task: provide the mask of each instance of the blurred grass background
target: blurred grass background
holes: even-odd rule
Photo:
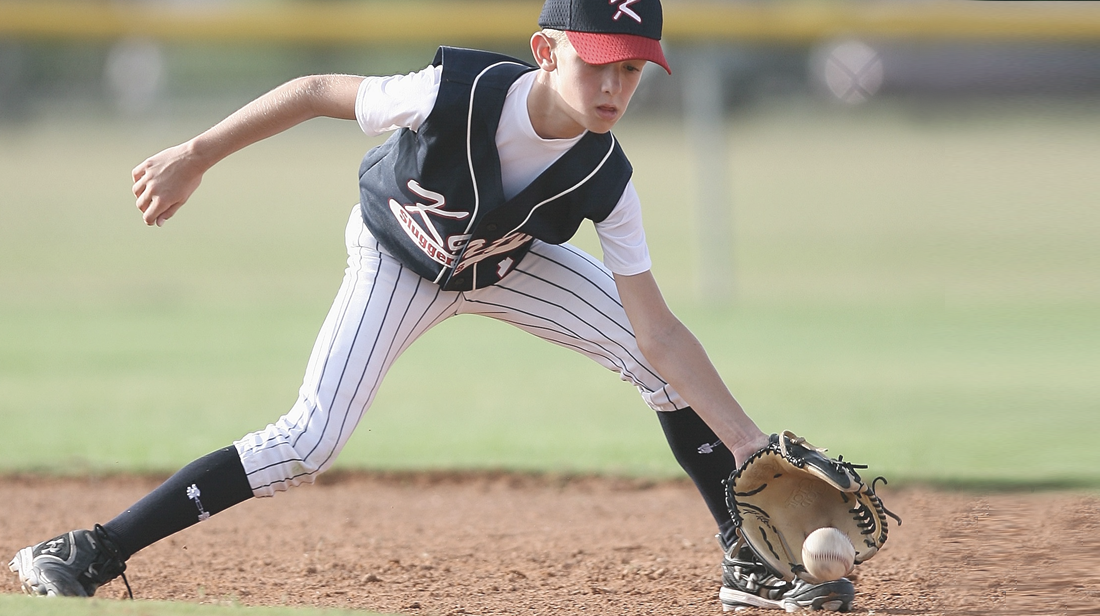
[[[1097,211],[1093,204],[1100,115],[1088,106],[1011,104],[930,110],[884,103],[857,111],[798,103],[743,112],[729,123],[737,300],[718,306],[697,299],[694,277],[692,156],[677,120],[645,115],[625,121],[617,132],[635,165],[658,279],[674,308],[703,341],[735,393],[764,430],[793,429],[894,479],[957,483],[1098,484],[1100,453],[1082,446],[1076,458],[1041,456],[1100,429],[1097,341]],[[213,169],[183,212],[161,230],[143,227],[129,193],[129,169],[158,149],[183,140],[218,118],[143,121],[55,116],[50,121],[0,126],[0,415],[5,426],[0,469],[61,472],[168,471],[275,419],[292,404],[310,346],[340,279],[343,264],[342,229],[355,199],[357,158],[372,144],[349,122],[318,120],[240,153]],[[346,468],[494,468],[671,476],[678,473],[652,413],[611,373],[494,322],[467,316],[447,322],[416,345],[399,362],[337,465]],[[456,348],[472,359],[425,378],[432,358]],[[593,232],[585,230],[576,243],[598,251]]]
[[[657,276],[671,305],[702,341],[737,396],[765,431],[791,429],[893,479],[959,486],[1100,486],[1100,451],[1088,445],[1100,426],[1100,281],[1098,277],[1100,122],[1095,49],[1086,20],[1061,20],[1061,33],[1083,23],[1084,39],[1055,44],[871,41],[884,68],[882,94],[856,106],[823,99],[810,85],[808,71],[840,47],[797,38],[729,42],[719,63],[729,156],[725,176],[713,180],[730,190],[732,299],[707,301],[699,278],[698,201],[712,197],[695,173],[701,158],[685,132],[678,79],[651,72],[616,133],[633,161]],[[311,72],[389,73],[416,70],[429,60],[434,47],[423,42],[375,47],[216,42],[30,38],[0,38],[0,423],[0,472],[167,472],[278,418],[293,402],[314,337],[339,283],[344,260],[342,229],[357,198],[357,161],[372,144],[353,124],[319,119],[237,154],[213,169],[189,205],[163,229],[146,229],[133,206],[129,171],[145,157],[188,138],[286,78]],[[454,318],[426,336],[400,360],[337,465],[345,469],[492,468],[670,477],[680,475],[653,415],[626,384],[584,359],[485,319]],[[698,50],[671,41],[668,52],[675,67],[687,67]],[[436,358],[455,350],[472,359],[429,374]],[[593,231],[585,227],[575,243],[599,254]],[[966,22],[987,7],[966,3]],[[1075,456],[1048,455],[1070,445]]]

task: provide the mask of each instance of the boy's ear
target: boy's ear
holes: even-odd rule
[[[532,37],[530,42],[533,55],[536,63],[542,70],[553,71],[556,67],[556,55],[554,51],[554,42],[542,32],[536,32]]]

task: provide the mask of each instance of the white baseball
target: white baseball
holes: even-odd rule
[[[818,583],[840,579],[852,571],[854,567],[855,549],[847,536],[841,531],[832,527],[824,527],[814,531],[807,536],[802,547],[802,561],[808,572]]]

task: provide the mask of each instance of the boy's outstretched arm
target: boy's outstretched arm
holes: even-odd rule
[[[625,311],[637,337],[638,344],[645,357],[676,390],[723,441],[739,464],[767,444],[768,438],[747,415],[726,386],[698,340],[669,309],[651,273],[647,272],[631,276],[615,275],[615,280]]]
[[[159,226],[172,217],[198,187],[205,172],[223,158],[251,144],[284,131],[306,120],[322,116],[345,119],[355,119],[355,99],[363,77],[344,75],[320,75],[295,79],[259,97],[210,129],[185,143],[169,148],[147,159],[133,170],[133,189],[138,207],[146,224]]]

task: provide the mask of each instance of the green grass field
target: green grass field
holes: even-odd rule
[[[635,165],[657,276],[671,304],[704,343],[736,395],[765,430],[791,429],[893,479],[955,485],[1100,486],[1100,453],[1087,438],[1100,432],[1100,288],[1096,164],[1100,150],[1100,113],[1086,107],[1038,105],[932,109],[880,104],[852,111],[793,105],[741,114],[731,121],[729,183],[734,198],[731,275],[737,300],[719,305],[700,301],[697,260],[693,158],[677,123],[635,117],[616,131]],[[230,158],[211,172],[190,204],[162,230],[143,227],[130,195],[130,169],[154,151],[182,140],[218,118],[178,121],[67,120],[0,126],[0,296],[0,472],[166,472],[273,420],[291,406],[314,336],[342,276],[342,227],[355,200],[358,158],[372,144],[350,123],[315,121]],[[679,474],[653,416],[626,384],[586,360],[486,320],[468,317],[444,323],[400,359],[372,409],[337,464],[344,468],[491,468],[668,476]],[[455,347],[480,361],[453,362],[427,386],[422,372]],[[593,232],[585,230],[576,243],[598,251]],[[1049,455],[1070,445],[1075,457]]]

